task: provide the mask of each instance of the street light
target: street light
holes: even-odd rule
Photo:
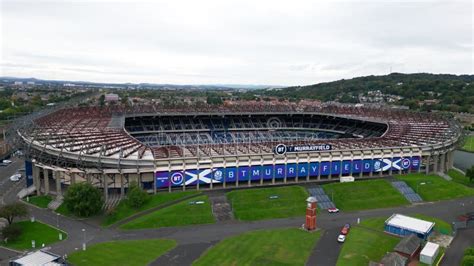
[[[57,224],[58,236],[59,240],[62,240],[62,234],[59,228],[59,218],[60,214],[59,213],[55,213],[57,214]]]
[[[84,252],[86,249],[86,230],[84,229],[82,229],[83,235],[83,239],[84,237],[83,241],[83,245],[82,248]]]

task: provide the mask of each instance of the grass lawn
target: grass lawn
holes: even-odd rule
[[[366,266],[371,261],[379,262],[386,253],[393,250],[400,240],[400,238],[386,234],[380,231],[369,230],[355,225],[351,230],[344,243],[338,258],[337,265],[345,266],[346,265],[357,265]]]
[[[370,180],[342,183],[334,183],[323,185],[323,189],[330,198],[333,196],[334,202],[337,207],[338,208],[345,211],[382,208],[391,207],[410,204],[388,181],[380,179],[375,180]]]
[[[474,189],[474,182],[469,182],[469,177],[468,179],[465,175],[458,171],[454,169],[450,169],[448,172],[448,174],[453,180],[455,182],[462,184],[466,186],[473,187]]]
[[[67,209],[65,204],[63,203],[54,211],[57,213],[61,214],[65,216],[72,217],[77,217],[74,214]]]
[[[48,204],[53,200],[51,196],[47,195],[43,195],[39,196],[29,196],[29,201],[27,201],[25,197],[24,201],[34,205],[41,208],[47,208]]]
[[[203,195],[173,205],[137,218],[119,227],[123,229],[134,229],[153,228],[188,225],[195,224],[202,224],[213,223],[215,222],[208,197]],[[204,201],[204,204],[188,204],[192,201]]]
[[[200,258],[192,264],[196,266],[203,265],[304,265],[309,256],[312,249],[320,237],[321,231],[311,233],[295,228],[288,228],[286,229],[262,230],[249,232],[236,236],[225,239],[205,252]]]
[[[427,201],[435,201],[442,200],[465,197],[474,195],[474,189],[465,186],[453,181],[448,181],[436,175],[427,175],[419,173],[414,174],[402,175],[397,176],[397,179],[404,181],[416,192],[417,191],[422,198]],[[423,185],[418,185],[421,183],[426,183]]]
[[[126,265],[135,266],[147,265],[154,260],[176,246],[176,242],[173,240],[161,239],[154,239],[152,240],[115,241],[114,241],[95,244],[87,247],[87,251],[80,251],[69,254],[68,261],[72,264],[78,266],[82,265],[93,266],[97,265],[104,266]]]
[[[27,221],[16,222],[17,225],[20,226],[22,232],[18,239],[14,241],[9,241],[7,245],[3,242],[0,242],[0,245],[10,248],[18,250],[25,250],[32,249],[31,241],[35,239],[36,248],[40,248],[44,242],[45,246],[53,243],[59,241],[59,234],[58,230],[50,226],[37,221],[33,222]],[[63,239],[67,237],[66,233],[62,231]]]
[[[141,207],[137,209],[135,209],[129,206],[126,199],[122,200],[115,209],[113,213],[106,215],[102,223],[103,226],[107,226],[117,222],[126,218],[136,213],[150,209],[167,203],[185,197],[192,195],[196,195],[201,193],[196,191],[185,191],[183,192],[175,192],[171,193],[165,192],[161,193],[151,196],[149,201]]]
[[[278,187],[236,190],[227,193],[227,197],[232,206],[236,218],[240,220],[256,220],[282,218],[288,217],[301,216],[305,215],[306,205],[306,200],[308,196],[306,189],[300,186],[289,186],[285,187]],[[270,199],[269,196],[279,196],[275,199]]]
[[[464,150],[470,152],[474,152],[474,135],[469,135],[471,136],[466,136],[466,141],[463,147],[461,148]]]

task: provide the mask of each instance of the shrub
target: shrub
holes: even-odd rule
[[[100,190],[88,183],[78,183],[70,186],[67,191],[64,197],[64,203],[67,209],[75,215],[81,217],[88,217],[98,213],[101,209],[103,204],[102,194]]]
[[[129,188],[128,195],[128,205],[133,208],[139,208],[143,206],[150,198],[148,194],[137,185],[136,183],[132,183]]]

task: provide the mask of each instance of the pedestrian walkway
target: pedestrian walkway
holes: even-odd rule
[[[48,204],[48,208],[54,211],[55,210],[63,203],[63,195],[62,197],[61,195],[57,197]]]
[[[210,195],[209,197],[210,203],[211,201],[212,212],[216,220],[216,221],[221,222],[231,220],[233,219],[233,214],[231,206],[229,203],[225,194],[221,194],[219,195]]]
[[[321,186],[316,186],[308,188],[308,191],[311,196],[316,198],[318,206],[320,209],[324,209],[335,208],[335,204],[332,201],[326,194],[322,188]]]
[[[406,199],[412,203],[421,202],[423,201],[419,194],[418,194],[410,187],[403,181],[392,181],[391,183],[393,187],[395,187]]]
[[[103,209],[106,213],[114,209],[119,203],[121,199],[121,195],[117,193],[110,193],[108,196],[107,200],[104,202]]]

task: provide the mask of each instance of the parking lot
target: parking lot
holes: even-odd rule
[[[23,173],[23,178],[17,182],[13,182],[9,180],[10,176],[14,175],[20,169],[24,167],[24,160],[17,158],[11,158],[12,163],[6,166],[0,166],[0,203],[11,202],[16,195],[16,193],[24,187],[26,182]]]

